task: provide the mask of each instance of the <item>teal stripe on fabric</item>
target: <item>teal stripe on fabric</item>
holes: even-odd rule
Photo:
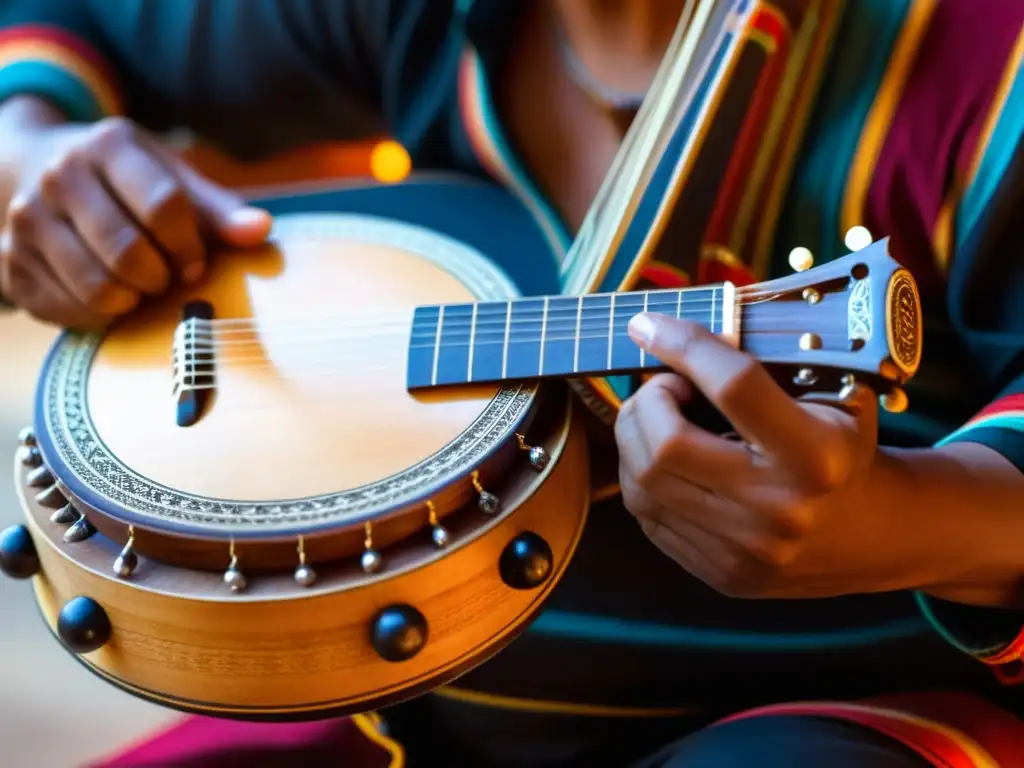
[[[956,247],[962,246],[986,210],[1004,178],[1004,174],[1024,136],[1024,68],[1020,68],[1017,73],[1009,94],[982,158],[976,175],[971,185],[966,191],[957,212],[956,227]]]
[[[529,633],[559,638],[639,646],[654,646],[727,651],[788,652],[843,649],[905,639],[932,632],[931,625],[921,616],[871,626],[829,631],[797,633],[765,633],[675,626],[554,610],[550,610],[541,614],[529,629]]]
[[[51,63],[34,61],[19,61],[7,65],[0,69],[0,101],[18,95],[34,95],[49,101],[62,111],[70,122],[94,122],[107,116],[91,90],[74,75]]]
[[[1008,413],[1004,415],[987,417],[977,423],[965,425],[952,433],[939,442],[936,446],[941,446],[961,439],[975,429],[982,429],[1001,428],[1024,433],[1024,419],[1018,414]]]
[[[930,604],[930,599],[925,593],[915,592],[914,597],[922,613],[934,631],[953,647],[965,654],[981,658],[994,655],[1006,648],[1005,644],[986,647],[972,647],[967,645],[942,622],[936,616]]]
[[[820,265],[846,254],[841,231],[841,211],[849,176],[862,132],[887,69],[889,59],[913,0],[857,0],[847,3],[815,111],[807,131],[803,156],[794,174],[788,200],[780,220],[772,269],[773,274],[785,274],[790,271],[786,260],[791,249],[797,246],[810,247]]]

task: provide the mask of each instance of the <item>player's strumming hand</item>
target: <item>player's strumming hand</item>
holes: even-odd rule
[[[76,329],[98,329],[136,306],[143,297],[159,295],[176,281],[194,282],[203,276],[210,244],[244,247],[258,245],[267,235],[271,224],[267,213],[247,206],[241,197],[210,182],[158,143],[154,137],[125,119],[115,118],[88,125],[61,125],[41,127],[24,145],[38,155],[24,162],[0,232],[0,296],[41,320]]]

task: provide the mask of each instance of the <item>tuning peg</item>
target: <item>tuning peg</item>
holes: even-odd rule
[[[890,413],[902,413],[907,410],[909,403],[909,399],[905,391],[900,388],[894,388],[880,398],[880,404],[883,409]]]
[[[791,268],[796,272],[802,272],[811,268],[814,263],[814,257],[812,252],[806,247],[800,246],[793,249],[789,255],[789,263]]]
[[[858,225],[851,228],[847,231],[844,237],[844,245],[852,252],[861,250],[871,245],[873,241],[873,237],[870,231],[866,227]]]

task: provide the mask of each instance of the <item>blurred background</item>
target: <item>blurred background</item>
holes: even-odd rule
[[[0,578],[0,768],[83,768],[102,758],[120,753],[136,741],[174,723],[183,716],[124,694],[90,674],[59,646],[37,613],[30,584]],[[383,182],[398,181],[409,172],[408,157],[400,146],[385,140],[363,144],[314,147],[257,164],[239,165],[181,136],[175,142],[182,152],[212,179],[239,189],[272,189],[296,183],[327,182],[366,176]],[[13,464],[19,430],[31,423],[31,404],[41,361],[58,331],[19,314],[0,311],[0,529],[20,521],[21,515],[13,485]]]

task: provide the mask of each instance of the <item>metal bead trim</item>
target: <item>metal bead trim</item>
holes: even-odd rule
[[[79,518],[75,523],[64,531],[63,538],[66,543],[79,543],[86,540],[92,536],[96,531],[92,525],[84,515],[80,514]]]
[[[306,587],[312,586],[316,581],[317,576],[313,568],[307,564],[304,543],[304,538],[300,536],[298,540],[297,550],[299,559],[299,563],[294,573],[294,579],[299,586]]]
[[[52,514],[50,518],[51,522],[60,525],[68,525],[78,520],[80,516],[80,514],[73,504],[69,502]]]
[[[235,550],[235,544],[233,540],[230,543],[230,562],[228,567],[223,576],[224,582],[233,593],[238,593],[244,590],[247,585],[247,581],[244,575],[239,568],[239,560]]]
[[[532,468],[539,472],[543,471],[548,465],[550,461],[550,456],[546,450],[540,446],[532,446],[526,443],[523,435],[517,433],[516,437],[518,444],[520,450],[528,452],[528,459]]]
[[[840,401],[844,403],[850,402],[855,396],[857,383],[855,377],[851,374],[847,374],[842,377],[841,381],[842,387],[838,395]]]
[[[436,548],[442,549],[450,543],[450,535],[447,529],[440,525],[437,515],[435,506],[432,501],[427,501],[427,505],[429,513],[428,522],[432,530],[432,540]]]
[[[38,468],[42,466],[43,462],[41,453],[38,447],[34,446],[25,446],[21,448],[20,459],[23,465],[30,468]]]
[[[365,533],[364,544],[364,551],[361,557],[360,562],[362,570],[368,574],[378,573],[383,565],[383,559],[381,554],[373,548],[372,533],[372,523],[366,522],[364,528]]]
[[[128,540],[113,564],[113,571],[119,578],[126,579],[132,575],[138,566],[138,557],[134,550],[135,531],[134,526],[130,526]]]
[[[500,509],[500,500],[498,496],[485,490],[479,480],[479,472],[475,470],[472,474],[471,478],[473,486],[478,494],[478,506],[480,510],[486,514],[494,514]]]
[[[19,436],[18,438],[19,442],[22,446],[33,447],[37,445],[37,442],[34,430],[31,426],[26,426],[19,432]]]

